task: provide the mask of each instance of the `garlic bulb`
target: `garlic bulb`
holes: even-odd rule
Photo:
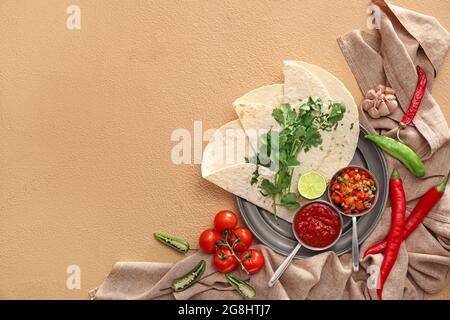
[[[383,85],[378,85],[375,89],[371,89],[366,93],[365,98],[362,102],[362,107],[372,118],[377,119],[381,117],[385,116],[393,112],[398,106],[398,102],[395,95],[395,91],[391,88]]]

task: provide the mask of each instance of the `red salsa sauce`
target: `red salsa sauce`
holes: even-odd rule
[[[323,248],[329,246],[336,240],[340,233],[341,227],[341,222],[338,213],[330,206],[326,204],[318,202],[314,202],[307,205],[300,210],[294,221],[294,228],[297,235],[303,243],[309,246],[317,248]]]

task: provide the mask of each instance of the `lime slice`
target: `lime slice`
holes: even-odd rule
[[[327,186],[325,177],[319,173],[315,171],[310,171],[301,175],[298,182],[298,190],[301,196],[309,200],[317,199],[322,196],[325,192]]]

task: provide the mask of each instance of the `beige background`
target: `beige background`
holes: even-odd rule
[[[222,208],[235,208],[234,197],[202,180],[197,165],[176,166],[171,163],[170,152],[175,143],[170,141],[171,132],[178,127],[192,130],[194,120],[203,120],[204,129],[216,127],[234,118],[231,101],[253,88],[282,80],[282,59],[301,59],[325,67],[344,81],[359,102],[362,96],[336,44],[336,37],[355,28],[365,28],[368,1],[356,0],[225,1],[221,0],[163,1],[111,0],[81,1],[44,0],[38,1],[1,0],[0,7],[0,298],[87,298],[87,291],[101,283],[115,262],[121,260],[156,261],[175,261],[182,257],[157,243],[150,235],[156,230],[167,231],[196,243],[199,232],[211,224],[213,213]],[[396,0],[397,4],[435,16],[450,31],[450,0],[416,1]],[[450,83],[450,59],[447,59],[435,83],[434,96],[450,120],[448,87]],[[82,28],[78,32],[66,29],[66,7],[73,2],[81,6]],[[66,290],[66,267],[73,264],[81,266],[81,290]],[[450,298],[449,290],[436,298]]]

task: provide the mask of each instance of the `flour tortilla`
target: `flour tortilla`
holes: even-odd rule
[[[242,126],[249,137],[249,141],[255,152],[258,150],[258,142],[260,137],[270,129],[279,130],[280,126],[275,120],[272,115],[273,110],[280,105],[283,101],[284,85],[280,84],[274,84],[272,85],[264,86],[253,90],[244,95],[233,102],[233,106]]]
[[[265,105],[275,107],[283,102],[284,88],[284,84],[272,84],[255,89],[247,93],[243,96],[239,98],[234,101],[233,105]]]
[[[293,61],[289,60],[284,62],[284,67],[283,69],[285,82],[284,83],[284,98],[285,102],[289,103],[292,107],[297,108],[309,97],[318,98],[322,99],[325,102],[331,100],[329,92],[323,83],[315,75],[315,74],[306,68],[298,61]]]
[[[285,61],[285,85],[276,84],[256,89],[236,100],[233,104],[239,119],[231,122],[218,129],[205,150],[202,165],[202,177],[230,192],[251,202],[273,213],[272,198],[262,196],[258,187],[261,180],[267,178],[272,182],[276,172],[264,167],[259,168],[260,175],[258,183],[251,185],[252,175],[256,168],[254,164],[245,162],[244,156],[237,157],[225,163],[220,155],[236,149],[237,139],[241,134],[232,133],[229,129],[245,131],[246,137],[245,141],[247,156],[254,156],[257,145],[255,137],[250,138],[249,132],[264,132],[270,129],[279,130],[279,126],[272,116],[272,111],[283,102],[288,102],[297,107],[309,96],[318,97],[324,100],[341,101],[346,105],[346,113],[336,129],[330,132],[320,132],[323,140],[322,149],[315,148],[306,153],[302,152],[299,156],[301,165],[295,168],[293,178],[292,191],[297,193],[296,186],[300,174],[310,170],[316,170],[321,172],[329,179],[339,169],[348,165],[353,157],[357,144],[359,133],[358,111],[352,96],[342,83],[330,73],[316,66],[297,61]],[[291,223],[296,211],[290,211],[282,207],[277,207],[277,215]]]
[[[222,161],[226,158],[222,156],[228,152],[235,152],[241,142],[241,132],[245,132],[240,124],[239,120],[235,120],[226,124],[217,130],[210,140],[204,151],[201,169],[203,178],[217,185],[225,190],[245,199],[273,213],[273,202],[271,197],[266,197],[262,195],[258,186],[263,179],[268,179],[272,182],[276,173],[264,167],[259,167],[259,175],[258,182],[252,185],[251,181],[253,173],[256,169],[256,165],[251,163],[246,163],[244,157],[251,156],[253,151],[249,150],[247,154],[233,157],[234,162],[225,164]],[[293,212],[283,208],[277,208],[277,212],[281,218],[292,221]],[[248,138],[244,141],[248,146]]]
[[[334,174],[338,170],[349,165],[354,155],[358,142],[360,130],[359,123],[358,108],[352,95],[341,81],[329,72],[315,65],[299,61],[298,63],[315,75],[325,86],[329,93],[333,101],[341,101],[346,107],[346,113],[336,129],[332,132],[331,143],[331,147],[322,161],[319,169],[327,178],[331,178]]]

